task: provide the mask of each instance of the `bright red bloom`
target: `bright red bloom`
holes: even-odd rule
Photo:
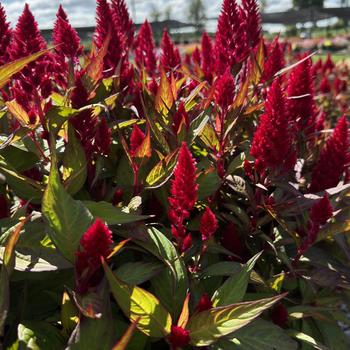
[[[327,78],[328,77],[324,77],[321,82],[320,85],[320,92],[324,93],[325,94],[331,92],[331,86]]]
[[[312,63],[310,58],[295,66],[290,75],[288,81],[287,94],[289,98],[288,101],[288,109],[291,120],[298,121],[297,123],[299,130],[305,130],[306,134],[312,133],[315,129],[316,108],[315,105],[314,98],[313,77],[311,71]]]
[[[328,194],[326,192],[322,199],[315,203],[311,209],[310,214],[310,218],[313,223],[316,223],[320,225],[324,225],[333,214],[333,209],[329,200]]]
[[[280,70],[285,66],[284,53],[280,44],[279,43],[279,38],[277,35],[275,38],[269,46],[267,50],[262,79],[263,81],[267,81],[272,79],[276,73]]]
[[[190,344],[190,335],[189,331],[183,328],[178,326],[172,325],[171,328],[171,332],[169,336],[168,335],[168,340],[172,346],[176,349],[177,348],[182,348]]]
[[[196,164],[185,142],[183,142],[179,154],[177,164],[174,171],[174,178],[171,183],[171,194],[168,199],[169,203],[169,210],[168,215],[172,225],[172,234],[177,241],[181,252],[186,251],[191,246],[192,242],[191,235],[187,233],[184,224],[184,220],[190,216],[190,212],[194,207],[197,198],[198,186],[196,183]]]
[[[76,284],[78,293],[83,294],[87,292],[88,288],[96,284],[95,276],[101,266],[101,257],[106,259],[111,251],[111,247],[113,243],[112,233],[104,223],[100,219],[96,219],[95,221],[83,235],[80,241],[80,248],[76,253],[75,269],[76,273]]]
[[[137,124],[134,124],[132,132],[130,138],[130,143],[129,152],[131,156],[135,156],[138,149],[142,144],[146,136],[138,126]]]
[[[207,293],[204,293],[200,298],[200,299],[197,305],[195,310],[198,312],[199,312],[211,309],[213,306],[213,304]]]
[[[229,70],[226,71],[226,72],[215,81],[215,91],[214,95],[216,103],[220,106],[221,110],[226,112],[231,104],[233,103],[233,101],[235,94],[235,82]]]
[[[196,45],[196,47],[193,52],[192,55],[192,59],[193,63],[199,66],[201,65],[201,54],[199,49]]]
[[[342,92],[346,92],[347,90],[347,81],[336,77],[334,80],[334,89],[337,95],[338,94]]]
[[[104,62],[105,76],[110,76],[114,74],[116,68],[120,62],[123,55],[123,51],[122,38],[118,28],[115,27],[115,23],[113,20],[112,12],[110,7],[106,0],[97,0],[96,17],[96,27],[94,37],[94,43],[97,48],[101,49],[109,33],[111,34],[111,38],[108,47],[107,53],[104,58]]]
[[[181,125],[185,125],[186,129],[187,130],[188,130],[190,125],[189,118],[189,117],[185,109],[185,107],[184,102],[181,102],[178,107],[178,109],[173,116],[173,121],[172,128],[174,133],[177,134],[181,131]]]
[[[216,35],[216,44],[215,48],[216,62],[216,70],[217,74],[223,74],[227,68],[231,68],[235,64],[240,62],[248,56],[249,52],[249,44],[247,38],[246,27],[246,23],[243,17],[244,11],[239,8],[235,0],[224,0],[223,3],[221,12],[218,21],[218,25]]]
[[[204,75],[207,80],[211,81],[215,62],[215,58],[213,57],[214,53],[213,49],[212,42],[209,36],[205,31],[202,35],[201,46],[201,65]]]
[[[88,159],[90,158],[93,151],[93,141],[98,120],[92,116],[91,110],[84,110],[77,115],[71,118],[70,120],[75,130],[78,137],[81,142],[85,152]],[[89,95],[83,84],[82,77],[84,73],[83,70],[76,75],[75,80],[75,86],[72,91],[71,98],[72,107],[78,109],[88,104],[88,99]]]
[[[21,58],[31,55],[39,51],[47,48],[46,43],[39,30],[38,25],[34,17],[29,8],[29,4],[26,4],[22,13],[18,20],[16,27],[13,32],[13,37],[8,51],[11,60],[15,60]],[[51,89],[50,75],[52,74],[52,67],[53,67],[51,54],[46,54],[31,63],[19,73],[16,75],[17,81],[21,88],[26,91],[28,101],[41,89],[41,93],[45,98],[50,93]]]
[[[171,198],[169,198],[170,205],[175,209],[179,207],[184,211],[191,211],[194,207],[197,197],[198,186],[196,183],[196,163],[194,159],[185,142],[183,142],[180,150],[176,167],[174,171],[174,178],[171,184]],[[185,214],[184,217],[187,218],[189,214]]]
[[[276,171],[281,172],[288,171],[293,169],[296,161],[296,155],[294,143],[294,133],[288,115],[286,107],[286,99],[279,80],[275,80],[270,89],[265,104],[265,110],[264,114],[260,116],[259,124],[255,132],[250,153],[260,164],[260,166],[269,168],[272,171]]]
[[[162,65],[166,71],[172,71],[179,67],[181,65],[181,61],[180,54],[178,49],[174,44],[172,40],[169,35],[167,30],[164,30],[160,46],[161,46],[161,52],[160,61]]]
[[[155,46],[153,34],[152,29],[150,25],[147,20],[142,24],[142,25],[138,34],[135,45],[135,61],[140,69],[143,65],[150,76],[153,76],[154,72],[155,72],[156,68],[157,61],[155,53]]]
[[[123,44],[125,52],[128,48],[132,46],[133,41],[134,37],[134,24],[129,14],[126,4],[124,0],[111,0],[111,5],[112,15],[115,27],[123,38]]]
[[[73,61],[78,59],[82,52],[82,47],[80,43],[80,39],[75,29],[71,26],[69,22],[66,14],[60,4],[58,11],[56,15],[56,20],[54,26],[52,38],[53,38],[53,44],[56,46],[55,51],[58,56],[62,56]]]
[[[34,17],[29,8],[29,4],[25,4],[24,10],[19,18],[15,29],[13,33],[13,39],[9,51],[11,60],[14,60],[28,56],[41,50],[46,49],[46,43],[39,30],[38,25]]]
[[[249,42],[250,47],[254,48],[259,42],[261,37],[261,19],[260,15],[259,6],[256,0],[242,0],[243,17],[246,23],[245,27],[247,32],[247,38]]]
[[[4,9],[2,5],[0,3],[0,65],[3,65],[9,61],[9,56],[8,49],[12,36],[12,31],[10,28],[10,24],[6,20],[6,14]]]
[[[323,64],[323,71],[324,73],[328,71],[328,72],[333,70],[335,66],[335,65],[332,59],[330,53],[329,55],[328,53],[327,58]]]
[[[285,306],[281,303],[279,303],[272,309],[271,316],[272,321],[277,325],[283,328],[284,328],[287,326],[288,320],[288,312]]]
[[[111,130],[108,126],[106,119],[107,118],[102,118],[101,122],[100,123],[97,128],[95,138],[95,145],[96,151],[102,154],[107,156],[109,154],[110,148],[112,141],[112,134]]]
[[[208,240],[217,231],[218,227],[218,222],[215,215],[209,207],[206,207],[205,211],[201,218],[200,223],[200,230],[201,236],[203,241]]]
[[[334,187],[338,184],[343,174],[350,159],[349,146],[349,139],[348,132],[349,124],[346,119],[345,114],[338,122],[335,128],[332,136],[328,138],[324,147],[320,154],[318,161],[314,167],[312,173],[310,191],[313,192],[317,192]]]

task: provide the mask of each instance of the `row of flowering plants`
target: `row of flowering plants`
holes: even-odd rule
[[[349,349],[349,343],[341,328],[349,323],[344,307],[349,304],[350,212],[350,159],[347,109],[349,72],[346,64],[334,65],[331,58],[313,64],[312,54],[293,59],[277,36],[271,43],[262,38],[258,5],[255,0],[224,0],[215,39],[204,33],[201,42],[191,55],[183,56],[173,42],[168,32],[164,31],[158,56],[150,24],[146,20],[137,33],[123,0],[97,0],[96,25],[91,52],[86,54],[63,8],[59,6],[49,49],[27,4],[13,29],[7,21],[4,9],[0,7],[0,232],[0,342],[3,349],[115,349],[240,349],[244,350]]]

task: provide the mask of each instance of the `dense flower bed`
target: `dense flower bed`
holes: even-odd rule
[[[14,29],[9,27],[4,10],[0,6],[0,79],[1,95],[0,126],[1,139],[0,152],[0,337],[4,349],[183,349],[191,348],[260,350],[327,349],[348,350],[349,344],[339,325],[349,322],[340,306],[348,303],[350,286],[349,259],[350,203],[348,90],[349,67],[344,63],[335,65],[330,57],[325,61],[312,61],[312,54],[295,57],[277,36],[271,43],[262,38],[258,5],[255,0],[224,0],[215,39],[204,33],[201,44],[189,55],[182,57],[167,31],[163,34],[158,57],[150,24],[146,21],[137,33],[123,0],[97,0],[96,25],[91,52],[86,54],[62,7],[58,9],[53,35],[53,49],[48,49],[27,4]]]

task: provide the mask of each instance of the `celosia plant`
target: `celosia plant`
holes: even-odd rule
[[[278,36],[269,42],[263,38],[257,0],[224,0],[215,36],[203,33],[202,40],[184,55],[165,30],[159,48],[155,46],[151,25],[146,21],[137,32],[123,0],[96,0],[96,27],[90,51],[82,46],[62,7],[58,8],[53,31],[52,49],[45,41],[27,4],[14,29],[8,24],[4,10],[0,5],[0,118],[0,342],[3,349],[59,349],[120,350],[178,349],[246,350],[349,349],[349,343],[341,327],[347,320],[345,310],[348,303],[350,284],[349,268],[350,242],[345,233],[349,232],[350,180],[348,64],[334,62],[330,56],[323,62],[304,55],[298,59],[291,50],[291,45]]]

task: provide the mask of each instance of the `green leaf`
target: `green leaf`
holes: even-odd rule
[[[199,200],[203,200],[208,197],[215,193],[220,187],[222,182],[220,177],[218,176],[216,171],[210,171],[212,172],[201,174],[199,177],[197,181],[199,187],[198,190],[198,198]]]
[[[108,266],[104,262],[103,266],[113,294],[119,306],[127,317],[133,322],[138,321],[137,328],[147,335],[152,337],[161,338],[169,334],[172,322],[171,316],[161,304],[155,296],[142,288],[128,285],[120,281],[112,272]]]
[[[246,291],[251,271],[252,271],[257,260],[258,260],[262,253],[260,252],[253,257],[245,264],[243,268],[239,273],[228,278],[225,282],[214,294],[212,299],[214,307],[232,304],[238,302],[242,300]]]
[[[115,272],[117,278],[121,280],[125,283],[132,285],[137,285],[143,283],[156,275],[161,272],[164,268],[164,264],[155,262],[131,262],[121,265]]]
[[[222,276],[230,276],[234,274],[237,274],[241,272],[243,268],[242,264],[235,262],[223,261],[209,266],[202,271],[201,276],[203,278],[207,277]]]
[[[147,185],[148,185],[147,189],[160,187],[162,185],[171,177],[177,161],[178,150],[176,150],[169,154],[157,163],[152,169],[147,176],[146,181]]]
[[[16,225],[12,232],[7,241],[3,256],[3,259],[0,271],[0,336],[3,336],[4,327],[7,316],[9,311],[10,303],[10,276],[13,270],[14,266],[14,249],[17,243],[22,229],[27,220],[22,218],[18,225]]]
[[[137,327],[138,320],[137,320],[131,324],[125,332],[122,337],[112,349],[113,350],[126,350],[128,345],[131,340],[134,333]]]
[[[34,61],[41,56],[49,52],[51,50],[43,50],[38,52],[20,59],[11,62],[4,65],[0,67],[0,88],[3,88],[11,78],[14,75],[22,70],[28,64]]]
[[[42,212],[48,221],[52,229],[49,233],[52,240],[55,245],[65,258],[71,262],[74,262],[75,256],[81,237],[83,234],[91,224],[93,220],[92,216],[82,202],[74,200],[64,189],[60,181],[56,161],[56,157],[52,154],[51,170],[48,184],[43,197],[42,208]]]
[[[294,340],[289,337],[283,329],[270,322],[260,319],[258,319],[250,324],[227,336],[228,341],[234,344],[234,349],[249,350],[277,350],[281,349],[286,350],[298,350],[298,344]]]
[[[159,273],[156,277],[152,279],[152,285],[157,295],[161,301],[173,315],[174,319],[178,317],[181,311],[183,303],[187,295],[188,283],[186,268],[185,264],[172,243],[162,232],[154,228],[147,229],[148,241],[146,242],[135,241],[149,251],[162,261],[168,267],[163,272]]]
[[[302,332],[301,332],[294,330],[289,330],[288,333],[290,336],[306,344],[311,346],[313,349],[322,350],[329,350],[327,347],[316,340],[311,336]]]
[[[22,321],[18,326],[18,331],[19,349],[46,350],[62,350],[65,346],[65,342],[63,337],[58,329],[52,326],[48,323],[39,321]]]
[[[5,174],[6,180],[9,185],[18,196],[23,199],[30,200],[35,203],[40,203],[43,193],[44,189],[43,185],[25,176],[20,174],[9,164],[5,160],[1,155],[0,158],[0,173]]]
[[[198,346],[207,346],[213,344],[216,340],[237,330],[248,324],[261,314],[265,310],[271,307],[285,296],[286,294],[250,302],[246,302],[210,309],[196,314],[191,317],[186,328],[190,331],[191,345]]]
[[[67,349],[72,350],[84,350],[91,349],[106,350],[110,350],[112,347],[114,336],[113,332],[114,330],[114,326],[112,318],[107,316],[102,316],[102,318],[96,319],[81,317],[81,321],[77,324],[77,332],[73,331],[73,334],[76,334],[74,341]]]
[[[102,202],[86,201],[82,202],[92,215],[94,217],[99,217],[109,225],[126,224],[135,222],[145,220],[149,218],[149,216],[145,216],[127,213],[107,202],[101,201]]]
[[[69,141],[65,150],[63,158],[63,174],[64,186],[67,192],[72,195],[78,192],[83,186],[86,180],[87,174],[87,169],[85,153],[79,141],[77,139],[73,127],[69,124],[68,131],[68,135]]]

